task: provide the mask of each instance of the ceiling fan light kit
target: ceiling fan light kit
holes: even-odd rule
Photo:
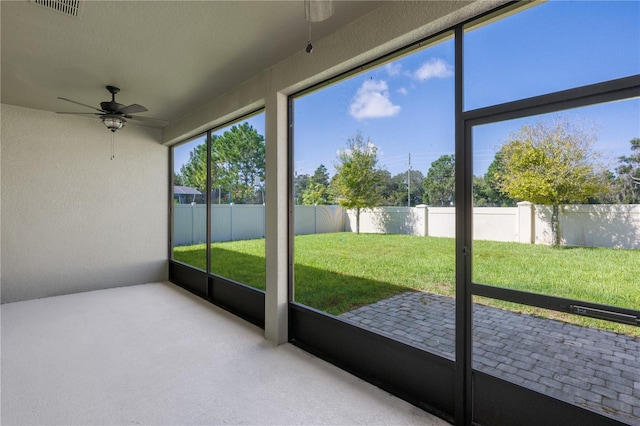
[[[126,121],[125,119],[117,115],[113,114],[107,114],[100,117],[103,123],[111,132],[115,132],[121,129],[125,125]]]
[[[98,115],[102,122],[111,132],[115,132],[123,128],[129,119],[146,122],[150,124],[161,125],[165,124],[164,120],[160,120],[146,117],[134,116],[130,114],[144,112],[148,111],[144,106],[137,104],[133,104],[125,106],[115,101],[115,95],[121,90],[114,86],[106,86],[106,88],[111,94],[113,98],[109,101],[100,102],[100,108],[98,108],[62,97],[57,98],[63,100],[92,109],[98,111],[97,113],[75,112],[57,112],[60,114],[89,115]]]

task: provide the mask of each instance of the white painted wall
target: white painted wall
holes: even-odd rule
[[[428,207],[427,233],[425,235],[440,237],[455,237],[456,226],[455,225],[455,207]]]
[[[519,223],[518,212],[518,207],[473,207],[473,240],[484,240],[510,242],[519,242],[519,231],[518,227]]]
[[[110,161],[111,134],[97,119],[51,113],[2,104],[1,109],[1,236],[1,298],[3,303],[167,279],[168,203],[168,149],[160,144],[161,130],[130,125],[114,135],[116,158]]]
[[[640,249],[640,205],[572,205],[560,207],[559,221],[561,244],[573,246],[596,247],[606,247],[632,249]],[[551,224],[552,206],[535,205],[535,244],[552,244]]]

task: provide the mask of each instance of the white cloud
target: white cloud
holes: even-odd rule
[[[377,156],[381,157],[383,153],[378,146],[376,146],[373,142],[369,141],[368,141],[364,144],[363,151],[366,153],[370,153],[374,151],[376,151]],[[345,154],[350,156],[352,153],[351,149],[347,148],[343,148],[345,149],[340,149],[336,151],[336,156],[341,156],[339,155]]]
[[[389,76],[395,76],[400,74],[402,70],[402,65],[398,63],[392,62],[387,64],[383,67]]]
[[[398,88],[397,92],[403,95],[407,95],[408,94],[408,90],[405,88],[403,87],[399,89]]]
[[[414,73],[414,77],[419,80],[427,80],[433,78],[444,78],[449,77],[453,75],[452,66],[446,63],[443,59],[433,58],[426,62]]]
[[[357,119],[386,117],[398,114],[400,110],[400,106],[395,105],[391,102],[387,83],[382,80],[366,80],[358,90],[354,99],[349,109],[349,114]]]

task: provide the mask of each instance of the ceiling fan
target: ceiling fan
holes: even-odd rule
[[[129,119],[145,122],[151,125],[161,126],[167,123],[166,121],[152,118],[136,116],[130,114],[145,112],[148,111],[144,106],[137,104],[133,104],[125,106],[115,101],[115,95],[121,90],[117,87],[113,86],[106,86],[106,89],[111,93],[112,97],[111,101],[105,101],[100,103],[100,108],[98,108],[62,97],[57,97],[59,99],[90,108],[98,111],[97,113],[73,112],[58,112],[58,114],[91,115],[95,115],[99,116],[104,125],[113,133],[121,129]]]

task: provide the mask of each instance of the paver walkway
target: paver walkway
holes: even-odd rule
[[[640,426],[640,339],[607,331],[597,330],[553,320],[475,304],[473,310],[474,345],[473,350],[474,368],[551,396],[609,414],[626,423]],[[442,355],[454,360],[455,318],[454,299],[425,292],[410,291],[343,314],[341,318],[366,328]]]

